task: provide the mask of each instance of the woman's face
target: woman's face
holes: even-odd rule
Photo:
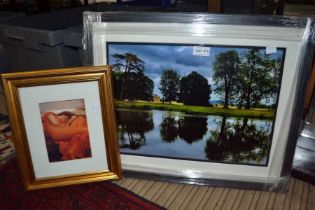
[[[61,126],[63,126],[67,124],[69,120],[69,117],[65,115],[60,115],[59,117],[58,115],[59,122]]]

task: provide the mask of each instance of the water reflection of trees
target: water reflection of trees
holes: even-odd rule
[[[223,117],[220,121],[213,123],[218,123],[217,129],[209,131],[209,137],[206,141],[204,150],[205,154],[205,159],[212,161],[217,161],[239,163],[255,163],[260,164],[267,156],[269,151],[270,143],[271,122],[253,121],[249,119],[236,120]],[[182,140],[189,144],[202,140],[208,129],[208,117],[198,116],[174,116],[163,113],[161,122],[159,126],[160,136],[162,141],[168,143],[173,143],[178,140]],[[155,113],[150,112],[123,110],[117,110],[117,120],[119,131],[120,148],[127,148],[137,150],[146,144],[146,133],[154,129],[153,114]]]
[[[205,117],[196,117],[186,116],[184,117],[178,121],[179,127],[179,137],[183,139],[188,143],[190,144],[198,140],[201,140],[204,135],[207,131],[207,118]]]
[[[177,121],[174,117],[170,116],[166,116],[168,117],[164,117],[160,125],[160,133],[162,140],[168,143],[172,143],[173,142],[177,139],[178,135],[178,125]]]
[[[188,143],[189,144],[191,144],[196,141],[201,140],[207,131],[207,118],[198,116],[199,117],[191,116],[185,116],[177,120],[172,116],[165,116],[167,117],[163,117],[163,119],[160,125],[160,134],[163,141],[170,143],[174,142],[178,137],[182,139]]]
[[[142,146],[146,144],[146,139],[144,133],[149,131],[153,129],[154,125],[153,121],[152,114],[151,112],[142,112],[122,110],[118,110],[120,111],[116,111],[116,115],[119,133],[120,147],[123,148],[138,149]]]
[[[269,150],[270,142],[269,136],[270,134],[270,130],[269,126],[259,126],[252,122],[248,123],[248,119],[238,120],[233,123],[227,121],[225,117],[222,120],[220,128],[211,132],[211,136],[206,143],[205,149],[206,159],[214,161],[221,161],[241,163],[253,161],[252,162],[260,163],[263,158],[267,156]]]

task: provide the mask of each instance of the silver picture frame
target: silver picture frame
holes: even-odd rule
[[[265,164],[243,164],[239,162],[217,161],[208,161],[159,155],[126,152],[121,148],[122,165],[126,176],[139,177],[205,185],[228,186],[240,188],[259,189],[273,191],[286,191],[290,174],[297,138],[299,133],[303,108],[303,100],[306,83],[311,67],[312,56],[308,56],[313,49],[313,20],[309,18],[288,17],[216,15],[197,13],[193,14],[171,13],[135,13],[117,12],[103,13],[85,12],[84,17],[84,38],[85,60],[86,64],[100,65],[107,64],[115,65],[112,54],[124,52],[110,47],[119,45],[120,49],[131,45],[139,47],[149,53],[148,48],[142,47],[150,45],[150,50],[154,52],[154,46],[188,46],[192,48],[208,47],[210,52],[215,52],[215,46],[227,49],[241,47],[247,49],[258,49],[267,54],[284,50],[280,80],[277,92],[277,106],[270,133],[270,150]],[[136,52],[135,48],[127,47],[124,53]],[[171,57],[164,57],[165,62]],[[142,61],[149,63],[148,58]],[[209,85],[216,87],[213,82]]]

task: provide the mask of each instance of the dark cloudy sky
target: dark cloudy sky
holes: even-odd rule
[[[194,46],[176,45],[168,45],[138,44],[112,43],[108,45],[108,56],[109,64],[115,64],[115,59],[111,56],[116,53],[122,54],[125,53],[132,53],[137,55],[144,62],[145,70],[145,75],[154,81],[154,94],[161,96],[159,89],[160,85],[160,76],[164,69],[174,69],[182,76],[188,75],[191,71],[196,71],[208,79],[209,83],[213,89],[215,88],[212,80],[213,70],[212,68],[215,57],[217,54],[231,50],[235,50],[242,54],[246,52],[248,48],[219,47],[210,47],[210,56],[199,56],[193,55],[193,50]],[[277,53],[271,55],[273,58],[282,57],[282,51],[278,49]],[[213,93],[211,96],[211,100],[217,100],[220,98]]]

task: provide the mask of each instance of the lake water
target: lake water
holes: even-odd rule
[[[240,164],[266,165],[269,153],[270,145],[270,140],[273,122],[270,120],[225,117],[208,115],[191,115],[180,112],[152,110],[146,111],[119,109],[117,111],[117,120],[119,131],[119,141],[122,154],[128,154],[159,157],[204,161],[233,163]]]

